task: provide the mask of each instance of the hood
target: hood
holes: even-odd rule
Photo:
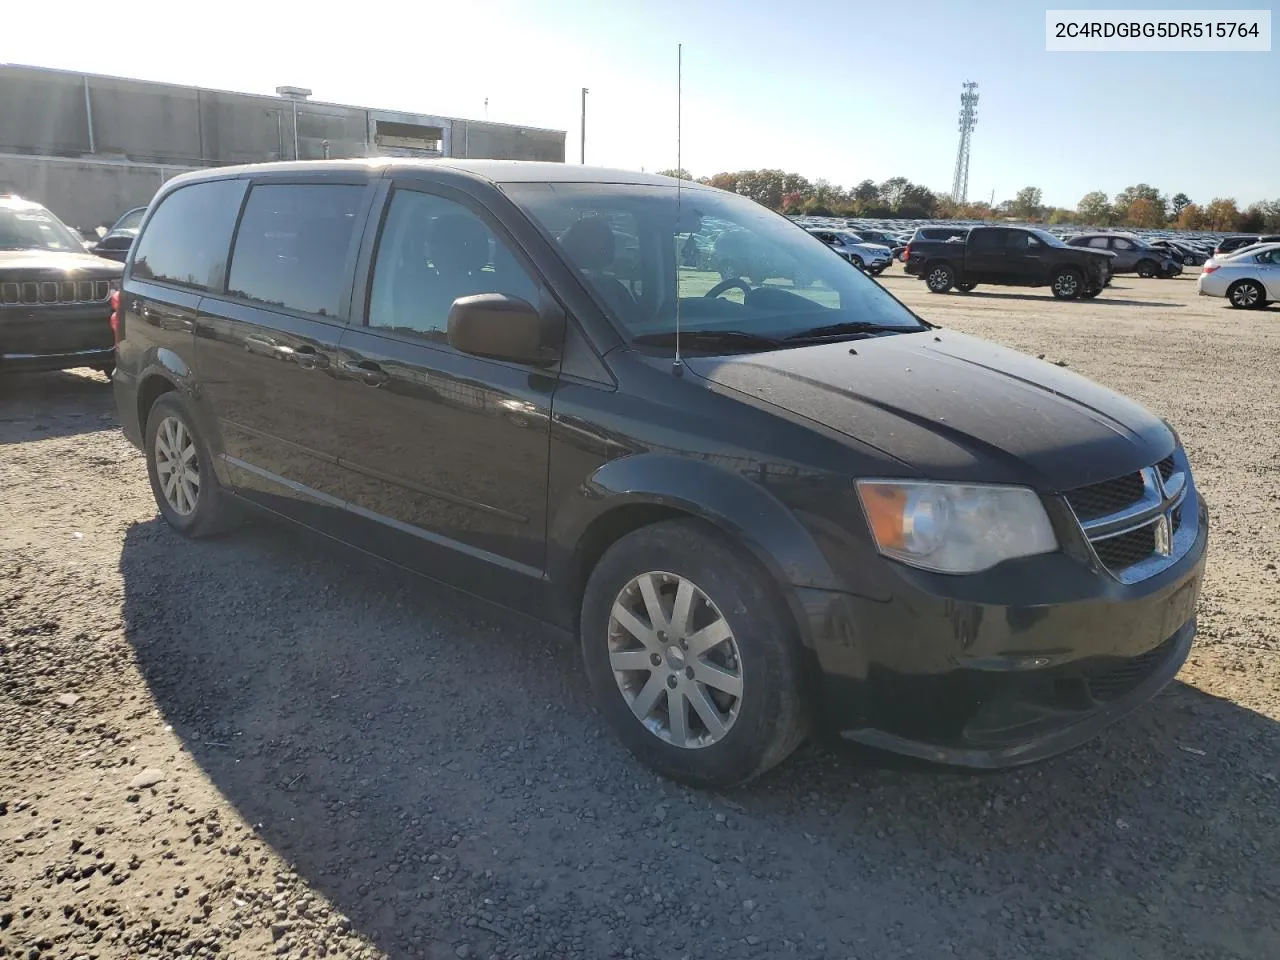
[[[66,252],[35,250],[16,251],[0,251],[0,272],[19,271],[60,272],[64,273],[81,272],[91,272],[100,277],[122,276],[124,265],[86,252]]]
[[[734,392],[771,405],[794,421],[821,424],[897,459],[925,477],[945,480],[1025,484],[1045,492],[1057,492],[1107,479],[1156,463],[1175,449],[1176,437],[1165,423],[1137,403],[1068,370],[984,341],[942,329],[737,356],[687,359],[687,367],[720,390]]]
[[[888,255],[890,252],[890,248],[882,244],[873,242],[862,242],[849,245],[867,252]]]

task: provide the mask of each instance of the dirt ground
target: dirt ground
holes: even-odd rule
[[[0,379],[0,956],[25,957],[706,958],[1260,958],[1280,955],[1280,308],[1245,314],[1195,295],[1195,281],[1118,279],[1098,301],[1064,304],[1033,290],[981,288],[969,295],[932,296],[895,266],[881,281],[930,320],[1043,356],[1134,396],[1178,426],[1213,516],[1211,556],[1199,612],[1200,638],[1179,681],[1134,717],[1072,754],[1014,772],[976,776],[907,765],[827,741],[808,745],[774,774],[732,793],[694,792],[657,779],[626,756],[593,713],[572,643],[560,634],[366,560],[305,534],[255,522],[219,541],[184,542],[157,519],[140,455],[119,435],[107,382],[89,371]]]

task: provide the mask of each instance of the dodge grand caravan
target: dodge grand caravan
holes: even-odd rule
[[[742,197],[665,178],[558,164],[387,160],[276,164],[198,172],[170,180],[153,199],[129,258],[113,324],[119,337],[115,389],[125,433],[142,448],[159,511],[178,532],[199,537],[224,527],[238,504],[252,504],[405,567],[575,630],[600,712],[630,750],[663,774],[699,785],[741,782],[781,762],[819,721],[852,740],[956,766],[999,767],[1041,759],[1080,743],[1157,694],[1188,656],[1206,550],[1207,513],[1174,428],[1135,403],[1065,370],[927,323],[799,227]],[[689,239],[706,248],[727,230],[747,231],[779,275],[725,278],[679,259]]]

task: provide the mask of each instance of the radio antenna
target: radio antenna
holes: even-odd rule
[[[681,150],[682,128],[682,44],[677,44],[677,155],[676,176],[677,180],[676,193],[676,238],[678,239],[683,224],[682,215],[682,155]],[[676,376],[682,376],[683,368],[680,349],[680,315],[681,311],[680,296],[680,269],[683,246],[676,252],[675,271],[675,340],[673,372]]]

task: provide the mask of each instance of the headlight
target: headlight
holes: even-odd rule
[[[915,481],[859,480],[857,490],[879,550],[883,555],[920,568],[948,574],[978,573],[1008,559],[1053,552],[1059,546],[1038,494],[1025,487],[968,485]]]

